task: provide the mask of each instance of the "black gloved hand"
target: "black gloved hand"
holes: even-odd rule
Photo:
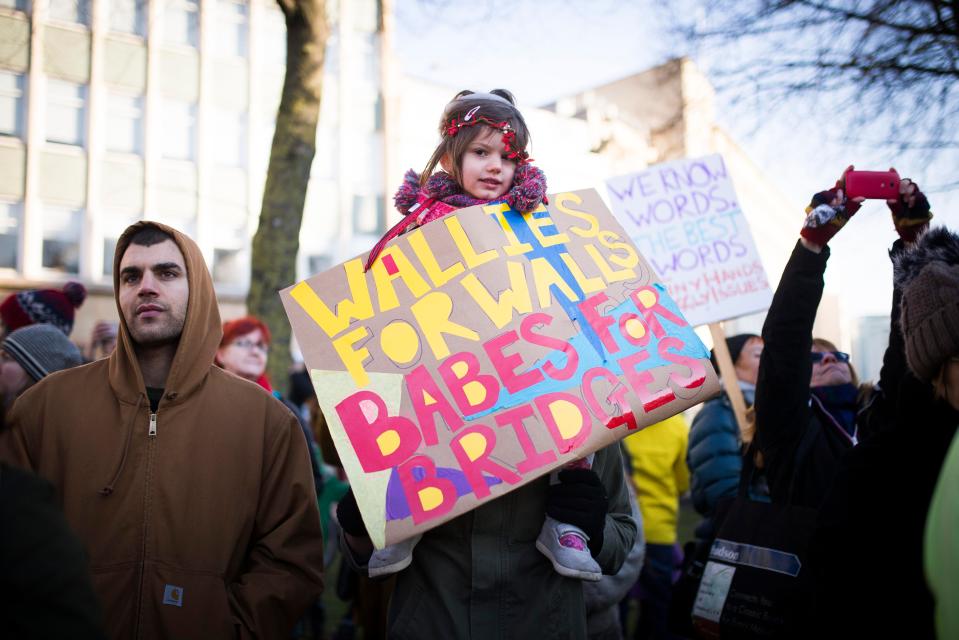
[[[588,545],[592,556],[597,556],[603,545],[605,522],[608,509],[608,499],[605,488],[596,472],[591,469],[568,469],[558,472],[559,484],[550,485],[546,506],[546,513],[555,520],[579,527],[589,538]]]
[[[358,538],[369,537],[356,502],[352,488],[350,488],[337,505],[336,512],[337,520],[343,531],[350,535]]]

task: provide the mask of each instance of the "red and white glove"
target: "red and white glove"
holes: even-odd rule
[[[928,228],[929,223],[933,216],[928,200],[915,183],[908,179],[901,179],[900,184],[900,194],[897,200],[887,200],[887,204],[891,212],[895,228],[901,239],[908,244],[914,243],[917,237]]]
[[[854,200],[847,199],[844,190],[844,178],[840,178],[832,189],[819,192],[813,195],[810,203],[806,208],[807,215],[800,235],[812,244],[822,247],[838,232],[861,207],[861,203],[858,199]],[[854,168],[850,166],[843,175]]]

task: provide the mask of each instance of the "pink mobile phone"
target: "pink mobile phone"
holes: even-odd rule
[[[860,171],[854,170],[845,173],[845,190],[847,198],[863,197],[869,199],[898,199],[900,179],[896,171]]]

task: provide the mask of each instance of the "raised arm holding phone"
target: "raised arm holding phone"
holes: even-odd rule
[[[937,396],[933,384],[912,372],[911,351],[925,352],[930,343],[921,339],[923,331],[906,325],[904,310],[908,307],[916,327],[935,314],[929,292],[903,286],[902,264],[924,260],[917,255],[935,255],[936,251],[913,245],[929,245],[933,235],[949,232],[938,228],[924,235],[932,216],[928,201],[913,181],[902,179],[895,199],[887,200],[899,238],[889,252],[895,271],[889,340],[874,399],[858,416],[867,436],[840,461],[834,480],[821,505],[812,542],[810,561],[817,579],[817,617],[823,629],[838,637],[891,637],[934,638],[932,600],[922,571],[923,534],[930,501],[943,460],[959,419],[959,412]],[[938,335],[941,346],[949,342],[948,336]]]

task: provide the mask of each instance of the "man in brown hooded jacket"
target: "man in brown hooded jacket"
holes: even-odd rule
[[[295,416],[262,388],[217,368],[212,362],[221,337],[221,324],[210,274],[195,243],[174,229],[149,221],[130,226],[119,239],[114,260],[114,287],[121,320],[118,347],[109,358],[49,376],[18,399],[10,416],[10,429],[1,448],[4,457],[49,479],[60,492],[66,517],[87,548],[94,586],[102,604],[110,638],[288,638],[293,624],[322,590],[322,539],[308,452]]]

